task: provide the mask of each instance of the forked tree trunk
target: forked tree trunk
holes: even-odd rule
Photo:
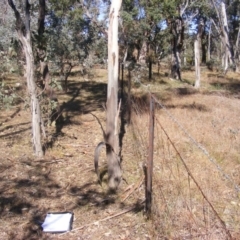
[[[28,1],[29,0],[25,0],[24,11],[25,9],[25,25],[23,22],[21,17],[12,0],[8,0],[9,5],[13,10],[15,14],[16,20],[16,27],[18,35],[23,47],[26,59],[26,73],[28,92],[30,96],[30,103],[32,118],[32,137],[33,145],[36,156],[41,157],[43,156],[43,153],[41,141],[41,121],[40,108],[39,101],[37,95],[37,89],[36,84],[34,80],[34,60],[31,42],[30,25],[30,5]]]
[[[111,190],[115,191],[118,187],[121,181],[122,174],[121,170],[119,152],[119,139],[117,123],[118,123],[118,69],[119,65],[118,63],[119,59],[118,38],[118,23],[119,11],[121,6],[122,0],[116,0],[111,3],[109,18],[108,41],[108,81],[107,104],[107,116],[106,137],[107,153],[108,169],[108,185]]]

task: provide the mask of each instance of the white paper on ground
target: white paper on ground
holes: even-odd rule
[[[69,231],[71,230],[72,216],[74,214],[70,213],[48,213],[42,225],[43,231],[46,232],[62,232]]]

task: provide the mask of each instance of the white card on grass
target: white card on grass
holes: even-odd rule
[[[53,232],[51,233],[58,232],[63,232],[70,231],[72,227],[73,215],[73,213],[67,212],[63,213],[48,213],[42,225],[41,225],[43,229],[44,232]]]

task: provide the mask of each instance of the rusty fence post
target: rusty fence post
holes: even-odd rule
[[[154,117],[155,119],[154,108],[155,102],[153,98],[150,93],[150,107],[149,126],[149,149],[147,163],[146,179],[146,190],[145,194],[146,200],[146,204],[145,209],[146,207],[146,213],[148,217],[149,217],[151,213],[152,199],[152,184],[153,166],[153,160],[154,142]]]

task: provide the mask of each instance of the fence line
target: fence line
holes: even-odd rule
[[[155,103],[156,103],[163,109],[171,120],[176,123],[176,124],[184,133],[195,145],[199,149],[204,153],[213,165],[215,165],[215,166],[220,173],[221,171],[222,176],[231,183],[234,187],[236,192],[238,193],[240,192],[240,188],[227,173],[225,173],[221,167],[220,167],[215,158],[212,157],[207,150],[192,137],[177,120],[172,114],[170,114],[166,107],[151,93],[149,89],[149,85],[147,85],[143,84],[139,79],[138,83],[145,88],[145,90],[153,99],[154,97]],[[128,80],[130,83],[131,79],[131,75]],[[130,94],[129,91],[128,94]]]
[[[177,124],[177,125],[184,133],[198,148],[199,149],[204,153],[211,162],[215,165],[219,172],[221,172],[221,173],[225,179],[226,179],[230,182],[231,182],[237,192],[240,192],[240,188],[232,179],[228,174],[224,172],[222,168],[218,165],[216,160],[211,156],[207,150],[192,137],[184,128],[176,119],[173,115],[169,113],[166,107],[152,94],[152,96],[155,100],[155,101],[166,113],[171,120]]]
[[[184,160],[174,144],[158,119],[156,119],[158,124],[159,124],[161,128],[171,144],[178,155],[186,170],[188,174],[192,179],[200,192],[201,193],[203,197],[207,202],[222,225],[226,233],[229,237],[231,240],[232,238],[232,237],[228,229],[227,228],[225,223],[221,218],[213,206],[211,202],[210,202],[200,186],[194,177]]]
[[[217,169],[225,179],[231,183],[234,187],[236,192],[239,193],[240,191],[240,187],[234,181],[222,168],[217,162],[215,158],[210,155],[208,151],[189,134],[185,129],[178,121],[168,110],[150,91],[149,85],[146,85],[138,81],[139,84],[144,87],[145,93],[148,93],[150,97],[150,103],[152,98],[153,99],[154,99],[156,104],[164,110],[164,111],[167,115],[190,140],[207,158]],[[225,232],[230,239],[232,239],[232,236],[225,223],[215,209],[213,205],[208,198],[196,180],[182,157],[172,141],[163,127],[157,118],[155,116],[155,119],[160,126],[167,138],[170,143],[173,147],[177,154],[180,158],[183,165],[187,172],[189,177],[191,177],[197,188],[212,210],[214,214],[222,225]],[[149,175],[145,173],[145,178]],[[131,77],[130,76],[129,81],[131,81]],[[137,112],[138,112],[136,108],[135,110]],[[150,114],[150,119],[151,117],[151,113]],[[134,103],[133,99],[132,102]],[[149,130],[150,132],[150,127]],[[151,108],[150,111],[151,112]]]

